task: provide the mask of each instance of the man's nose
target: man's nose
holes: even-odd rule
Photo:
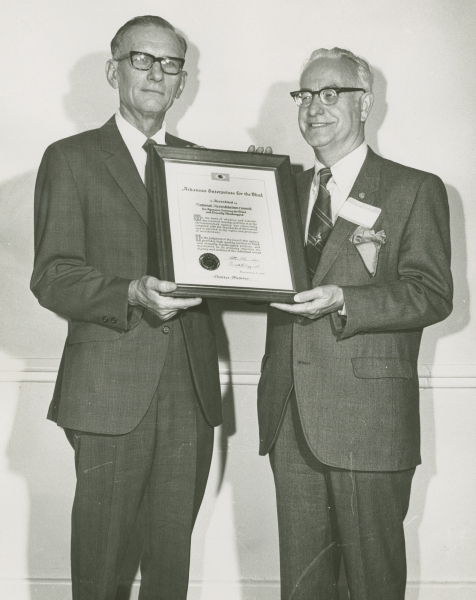
[[[318,95],[317,94],[313,96],[311,103],[308,108],[308,110],[309,114],[313,115],[322,114],[325,112],[325,106]]]
[[[161,65],[159,61],[155,61],[157,62],[154,62],[151,68],[148,72],[148,77],[150,80],[159,81],[163,79],[164,78],[164,74],[162,70]]]

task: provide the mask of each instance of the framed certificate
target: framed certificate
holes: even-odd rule
[[[165,146],[152,146],[149,150],[147,181],[154,207],[158,244],[159,278],[177,283],[177,290],[170,295],[286,302],[293,302],[293,295],[309,287],[299,210],[288,156],[214,150],[197,148],[177,148]]]

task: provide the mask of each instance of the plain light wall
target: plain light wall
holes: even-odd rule
[[[288,93],[298,87],[300,67],[315,47],[346,47],[366,58],[375,67],[375,105],[367,127],[367,138],[373,149],[387,158],[440,175],[446,185],[451,208],[455,289],[454,313],[445,321],[425,331],[419,362],[428,370],[430,383],[422,394],[423,465],[417,472],[408,522],[409,578],[416,583],[410,599],[437,598],[441,590],[425,592],[432,583],[467,582],[457,598],[476,598],[476,518],[474,506],[475,441],[474,378],[476,359],[475,282],[476,218],[474,152],[476,144],[474,109],[476,86],[474,75],[476,8],[473,0],[336,0],[327,3],[320,0],[215,0],[111,1],[28,0],[3,4],[0,46],[2,56],[0,190],[0,580],[15,579],[13,600],[39,600],[44,582],[68,580],[69,513],[74,484],[73,459],[60,431],[44,419],[52,388],[51,380],[33,376],[36,369],[57,364],[65,338],[65,322],[40,307],[27,288],[33,260],[33,190],[36,171],[46,146],[55,140],[102,124],[115,112],[118,99],[103,75],[111,37],[126,20],[139,14],[158,14],[175,24],[189,41],[186,68],[190,76],[184,93],[167,116],[167,130],[206,147],[245,151],[249,144],[271,145],[275,153],[290,154],[293,164],[311,167],[314,156],[298,132],[297,110]],[[270,598],[275,598],[278,563],[273,484],[266,459],[257,457],[256,394],[257,373],[264,347],[265,314],[236,302],[212,301],[224,377],[225,425],[220,429],[210,483],[194,539],[192,579],[202,583],[202,600],[212,598],[214,580],[230,584],[226,598],[254,598],[235,582],[270,582]]]

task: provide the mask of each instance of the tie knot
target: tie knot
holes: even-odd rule
[[[319,172],[319,176],[320,178],[319,183],[325,187],[332,176],[331,169],[329,168],[321,168]]]
[[[155,145],[157,145],[157,142],[151,138],[150,138],[146,140],[142,147],[147,154],[147,152],[149,147]]]

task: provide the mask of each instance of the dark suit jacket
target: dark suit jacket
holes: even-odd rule
[[[336,312],[314,321],[285,313],[276,309],[269,308],[266,347],[258,393],[258,406],[260,429],[260,453],[267,454],[275,441],[286,400],[294,384],[304,434],[311,449],[317,458],[327,465],[356,470],[399,470],[412,467],[420,462],[419,390],[417,364],[422,328],[444,319],[452,310],[452,282],[450,270],[449,214],[445,187],[438,177],[381,158],[369,149],[367,157],[350,194],[354,198],[381,208],[381,213],[372,229],[385,231],[387,242],[381,248],[376,275],[371,277],[350,238],[357,226],[338,217],[326,244],[311,286],[334,284],[343,287],[347,318],[342,320]],[[300,174],[297,180],[303,223],[306,214],[313,169]]]
[[[35,193],[35,263],[31,283],[32,290],[42,305],[68,319],[68,336],[48,417],[64,427],[96,433],[119,434],[131,431],[143,417],[155,392],[164,362],[169,337],[162,329],[164,323],[140,306],[128,307],[128,289],[130,281],[146,274],[147,258],[147,214],[148,194],[113,118],[101,128],[85,132],[54,143],[46,151],[39,170]],[[216,344],[208,309],[205,301],[199,306],[180,313],[172,326],[182,327],[199,400],[206,419],[212,426],[221,423],[221,401]],[[167,134],[166,144],[180,146],[188,145],[183,140]]]

